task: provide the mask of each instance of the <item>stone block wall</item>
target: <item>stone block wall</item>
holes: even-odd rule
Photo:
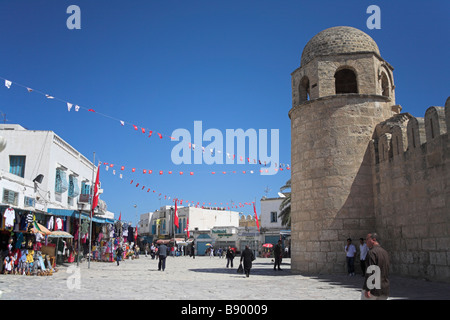
[[[291,209],[292,223],[291,229],[292,243],[291,253],[292,261],[291,267],[294,272],[325,273],[346,271],[344,246],[348,237],[355,239],[355,246],[358,240],[372,230],[374,225],[372,168],[368,145],[371,140],[375,128],[379,122],[392,116],[391,102],[389,98],[378,95],[346,94],[319,98],[295,107],[290,111],[292,140],[291,141],[291,163],[292,177]]]
[[[373,139],[370,144],[372,162],[375,222],[375,231],[381,236],[380,243],[390,252],[392,272],[403,275],[450,282],[450,142],[447,129],[450,122],[449,99],[445,107],[430,107],[426,112],[424,118],[416,118],[406,113],[398,115],[377,125]]]

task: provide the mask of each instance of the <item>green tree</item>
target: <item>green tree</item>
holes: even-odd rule
[[[282,225],[290,228],[291,226],[291,192],[282,192],[287,189],[291,190],[291,179],[289,179],[284,186],[281,187],[280,190],[285,196],[282,201],[279,208],[280,212],[278,216],[281,220]]]

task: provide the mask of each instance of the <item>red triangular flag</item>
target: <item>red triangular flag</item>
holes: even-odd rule
[[[259,228],[259,223],[256,211],[255,204],[253,201],[254,214],[255,216],[256,224],[259,232],[260,226]]]
[[[189,228],[189,219],[187,219],[186,232],[187,230],[187,237],[189,240],[190,235]]]
[[[175,199],[175,206],[174,219],[174,223],[177,228],[179,228],[179,223],[177,209],[177,199]]]
[[[91,208],[91,217],[93,216],[95,208],[96,208],[98,204],[99,194],[99,172],[100,166],[98,166],[97,171],[96,179],[95,183],[94,190],[93,200]]]
[[[162,134],[158,133],[160,139],[162,139]]]

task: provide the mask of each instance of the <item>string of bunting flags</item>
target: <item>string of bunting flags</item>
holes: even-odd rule
[[[126,169],[126,167],[122,165],[117,166],[113,163],[103,162],[103,165],[105,165],[105,170],[107,171],[111,168],[117,168],[119,169],[112,169],[114,175],[116,174],[116,170],[120,171],[119,172],[126,172],[124,171],[135,173],[140,172],[143,174],[153,174],[162,175],[166,174],[171,175],[182,175],[193,176],[195,171],[185,171],[163,170],[141,169],[137,169],[134,167]],[[243,170],[241,171],[233,170],[230,171],[209,171],[207,172],[213,175],[218,174],[236,174],[240,173],[245,174],[253,174],[257,171],[253,170]],[[279,171],[290,170],[290,166],[285,166],[287,167],[282,167],[278,168],[276,167],[272,169],[275,171]],[[259,172],[261,173],[265,172],[268,173],[271,168],[267,169],[260,169]],[[121,173],[119,175],[122,179],[122,175]]]
[[[172,201],[173,202],[177,201],[181,205],[189,206],[205,208],[215,210],[229,210],[235,208],[243,208],[247,205],[252,206],[253,202],[216,202],[194,201],[192,200],[182,199],[179,197],[170,196],[150,187],[141,183],[141,182],[131,179],[129,184],[133,186],[139,190],[155,195],[160,198],[164,197],[164,200]],[[111,168],[110,164],[104,162],[99,164],[99,168],[101,164],[105,166],[105,171],[109,172],[109,168]],[[122,174],[118,176],[123,180],[124,178]],[[113,171],[113,175],[117,175],[114,169]]]
[[[144,134],[148,134],[149,139],[155,132],[159,139],[168,138],[172,141],[176,139],[169,135],[146,128],[111,116],[97,111],[92,108],[87,108],[32,88],[1,77],[4,80],[5,88],[10,89],[13,84],[26,89],[29,93],[33,92],[41,95],[50,100],[56,100],[65,104],[68,112],[74,111],[78,112],[82,109],[94,114],[102,116],[119,122],[121,126],[131,125],[135,131],[139,131]],[[159,198],[164,195],[164,199],[169,200],[172,198],[172,202],[183,204],[190,206],[200,207],[204,208],[207,204],[209,209],[222,210],[230,210],[230,208],[242,208],[248,205],[252,205],[257,219],[255,206],[255,202],[226,202],[215,203],[210,202],[190,201],[176,197],[171,197],[158,192],[136,182],[132,179],[129,184],[135,184],[135,187],[150,193],[157,194]],[[277,171],[290,170],[289,164],[275,163],[273,170]],[[211,171],[210,174],[225,174],[229,173],[236,174],[238,171],[222,171],[221,172]],[[104,162],[106,172],[116,165]],[[154,170],[148,169],[141,169],[142,174],[152,174]],[[266,163],[256,159],[252,159],[254,164],[264,165],[266,167]],[[194,150],[199,147],[194,144],[189,143],[189,149]],[[243,174],[252,174],[256,171],[250,170],[242,170]],[[237,155],[226,153],[227,157],[235,160]],[[221,150],[209,149],[212,155],[214,151],[222,154]],[[157,170],[160,176],[164,174],[164,170]],[[119,171],[125,171],[125,166],[121,165]],[[265,170],[266,174],[270,169],[265,169],[260,169],[261,174]],[[241,164],[245,162],[242,156],[239,156]],[[97,180],[101,163],[100,161],[97,172]],[[178,175],[183,175],[186,173],[179,170]],[[203,154],[207,150],[201,145]],[[189,171],[188,175],[194,175],[194,171]],[[169,170],[167,174],[174,174],[174,171]],[[136,172],[136,168],[132,168],[131,172]],[[251,163],[250,158],[246,158],[247,162]],[[119,175],[122,180],[123,177],[122,172]],[[115,168],[112,173],[115,175]]]
[[[148,128],[131,123],[97,111],[92,108],[87,108],[79,105],[54,96],[21,84],[12,81],[4,78],[0,77],[4,82],[6,88],[10,89],[13,84],[26,89],[30,93],[32,92],[40,94],[48,99],[60,101],[66,105],[68,112],[74,111],[78,112],[81,110],[85,110],[88,112],[106,117],[120,123],[121,126],[130,125],[134,130],[148,135],[148,139],[155,135],[156,135],[162,140],[166,139],[172,141],[176,139],[167,134],[148,129]],[[246,162],[249,164],[258,164],[266,167],[267,163],[257,159],[250,159],[248,156],[245,160],[242,156],[237,157],[235,154],[225,153],[223,151],[211,149],[207,150],[202,146],[198,146],[192,143],[188,143],[188,147],[193,151],[197,148],[201,148],[203,153],[208,152],[215,153],[213,152],[224,153],[230,159],[238,161],[242,164]],[[285,167],[288,171],[290,168],[289,164],[279,163],[275,163],[273,167],[276,172],[278,168],[281,172]],[[243,171],[243,173],[253,173],[252,169],[251,170]],[[214,174],[217,172],[212,172],[210,173]],[[267,171],[268,173],[268,169],[263,169]],[[263,173],[263,170],[259,171]]]

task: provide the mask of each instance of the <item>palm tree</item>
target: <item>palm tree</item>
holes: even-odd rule
[[[291,179],[289,179],[284,186],[281,187],[280,190],[285,196],[282,201],[279,208],[280,212],[278,216],[281,220],[282,225],[287,227],[291,227],[291,192],[282,192],[287,189],[291,189]]]

